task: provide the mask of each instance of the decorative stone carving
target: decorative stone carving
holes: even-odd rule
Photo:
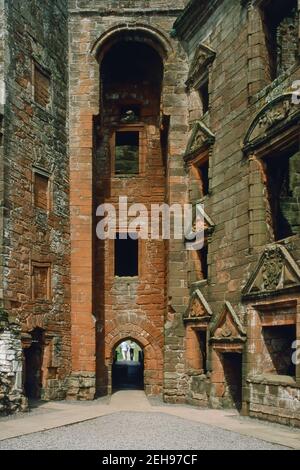
[[[123,123],[134,123],[138,122],[139,119],[134,110],[129,109],[122,115],[120,120],[122,124]]]
[[[200,43],[195,52],[189,71],[188,79],[186,83],[186,87],[190,88],[196,85],[200,80],[202,76],[206,73],[208,65],[209,65],[214,61],[216,54],[214,50],[204,44]]]
[[[205,298],[199,289],[196,289],[192,294],[189,302],[189,306],[183,316],[184,321],[194,321],[196,320],[208,323],[211,316],[212,316],[212,312],[210,307]]]
[[[279,284],[281,278],[283,263],[283,259],[281,250],[276,246],[266,252],[265,258],[265,262],[262,267],[263,283],[265,290],[272,290],[276,289]]]
[[[285,124],[290,122],[295,117],[300,115],[299,106],[294,106],[292,99],[292,93],[286,93],[277,97],[268,103],[262,108],[253,121],[246,135],[244,142],[244,150],[246,151],[269,137],[271,132],[281,129]]]
[[[215,136],[209,128],[205,126],[205,124],[201,121],[197,121],[194,125],[190,133],[190,136],[184,158],[186,162],[192,158],[195,154],[199,154],[203,148],[208,148],[214,144],[215,140]]]
[[[284,101],[273,108],[266,110],[265,114],[264,114],[259,118],[258,125],[261,128],[265,128],[263,129],[268,130],[273,126],[279,122],[287,118],[290,112],[291,108],[291,102],[288,100]]]
[[[210,329],[211,337],[212,341],[225,342],[229,341],[244,342],[246,339],[246,333],[242,325],[238,316],[230,303],[226,301],[224,307],[212,323]]]
[[[263,253],[256,267],[243,290],[243,296],[252,296],[275,292],[279,290],[300,285],[300,270],[297,264],[284,246],[280,245],[270,245]]]

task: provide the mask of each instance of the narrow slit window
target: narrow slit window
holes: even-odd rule
[[[197,166],[197,169],[200,181],[201,187],[201,195],[202,197],[206,196],[209,192],[209,164],[208,160],[204,162],[203,162]]]
[[[128,175],[134,175],[139,173],[139,157],[140,137],[139,132],[135,131],[123,131],[121,132],[116,132],[115,145],[115,174]]]
[[[200,358],[201,360],[203,373],[206,374],[207,372],[207,331],[203,329],[204,330],[198,330],[197,333],[198,340],[199,344]]]
[[[209,109],[209,82],[207,78],[199,88],[199,93],[202,105],[202,110],[203,116]]]
[[[115,276],[120,277],[134,277],[139,275],[138,259],[139,252],[138,245],[138,239],[133,239],[128,235],[128,239],[122,238],[122,234],[117,234],[117,237],[115,241]]]
[[[197,251],[197,253],[200,265],[200,275],[203,280],[207,279],[208,277],[208,246],[209,245],[205,244],[202,249]]]

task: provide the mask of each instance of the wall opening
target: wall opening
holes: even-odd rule
[[[138,276],[139,272],[139,256],[138,239],[132,239],[128,234],[128,238],[122,238],[122,234],[116,234],[115,247],[115,276],[120,277],[133,277]]]
[[[200,163],[196,164],[196,167],[198,172],[201,188],[201,196],[203,197],[207,195],[209,191],[209,161],[208,159]]]
[[[298,199],[300,191],[300,156],[298,143],[287,150],[269,156],[264,160],[265,164],[267,184],[268,198],[271,215],[272,225],[275,240],[280,240],[300,232],[300,219],[298,207]]]
[[[196,370],[200,374],[207,374],[207,328],[198,328],[188,325],[186,329],[186,356],[187,368],[193,370],[193,374]]]
[[[201,250],[196,251],[197,256],[198,256],[200,268],[200,274],[201,280],[206,280],[208,277],[208,245],[206,242],[205,244]]]
[[[297,63],[298,51],[298,4],[297,0],[287,0],[283,3],[282,0],[268,0],[263,2],[261,10],[265,37],[265,41],[268,60],[269,72],[269,78],[272,81],[282,73]]]
[[[197,331],[197,333],[199,348],[201,358],[202,368],[203,373],[206,374],[207,372],[207,329],[202,329]]]
[[[190,250],[190,257],[191,262],[190,266],[191,268],[189,281],[190,285],[199,281],[203,281],[208,279],[208,244],[206,240],[204,246],[199,250]]]
[[[133,175],[139,173],[139,131],[123,131],[121,132],[116,132],[115,139],[115,174]]]
[[[205,154],[196,159],[191,163],[190,168],[189,174],[190,178],[190,201],[197,201],[202,198],[209,194],[209,156],[207,152]]]
[[[206,114],[209,110],[209,81],[208,76],[200,85],[198,89],[199,94],[202,106],[202,115]]]
[[[296,325],[278,325],[274,326],[262,326],[262,334],[268,357],[265,358],[263,362],[264,366],[264,372],[279,375],[295,377],[296,373],[296,367],[292,360],[292,356],[294,351],[292,348],[293,343],[296,339]]]
[[[144,354],[142,348],[133,340],[128,339],[123,341],[115,348],[112,369],[112,391],[115,391],[123,389],[144,389]]]
[[[225,400],[225,406],[230,407],[234,407],[240,411],[242,407],[242,353],[237,353],[227,352],[222,354],[222,360],[224,372],[225,386],[225,392],[224,396]]]
[[[24,349],[24,354],[25,362],[24,367],[25,371],[24,378],[24,388],[26,397],[33,400],[39,400],[41,397],[42,386],[43,380],[43,373],[42,368],[44,352],[44,332],[41,328],[36,328],[31,334],[32,338],[32,342],[29,348]]]

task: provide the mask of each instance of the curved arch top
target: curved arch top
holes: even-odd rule
[[[173,50],[170,40],[160,30],[148,25],[137,23],[131,25],[127,24],[120,24],[109,29],[96,40],[92,47],[91,52],[100,63],[106,52],[116,43],[122,39],[147,43],[153,47],[159,54],[164,61]]]
[[[138,345],[143,351],[147,345],[148,344],[143,344],[138,338],[133,335],[129,334],[131,335],[126,336],[123,338],[118,340],[111,348],[112,351],[119,347],[122,342],[127,341],[132,341]]]
[[[264,140],[273,132],[282,128],[286,124],[291,122],[293,118],[299,115],[298,107],[294,105],[292,100],[293,94],[291,91],[278,96],[263,106],[263,107],[254,118],[247,132],[243,143],[244,147],[244,151],[250,149]]]

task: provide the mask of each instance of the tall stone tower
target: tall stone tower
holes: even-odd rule
[[[187,126],[187,107],[184,83],[186,79],[186,56],[170,33],[175,20],[184,7],[184,2],[136,0],[132,1],[69,1],[70,73],[69,108],[71,232],[71,306],[72,328],[72,375],[68,395],[72,397],[92,398],[95,393],[104,394],[111,391],[113,385],[112,368],[115,350],[122,341],[130,339],[136,342],[142,349],[144,361],[144,382],[146,394],[160,394],[164,387],[166,396],[180,398],[184,391],[179,382],[183,369],[183,328],[175,317],[183,313],[187,291],[185,264],[186,256],[182,240],[171,241],[122,239],[123,226],[117,221],[117,239],[101,241],[96,236],[96,208],[103,203],[118,205],[120,197],[128,197],[128,206],[141,202],[149,213],[151,204],[186,203],[186,191],[182,155],[186,144]],[[139,228],[135,227],[132,232],[138,236]]]

